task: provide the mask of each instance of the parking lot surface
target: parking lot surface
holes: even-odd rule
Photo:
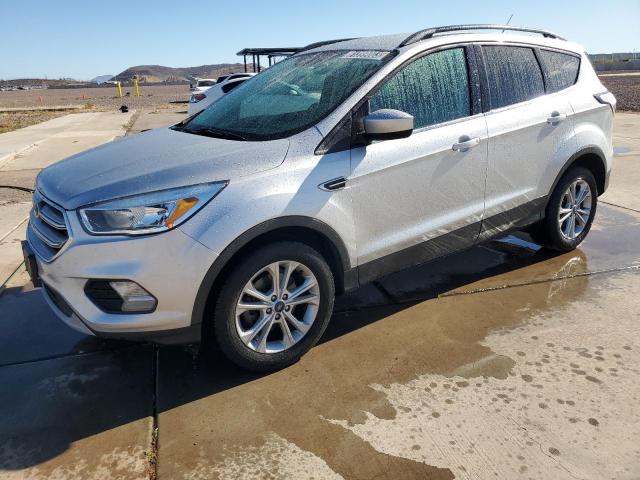
[[[51,314],[39,291],[30,289],[23,268],[10,277],[0,301],[3,334],[0,341],[0,479],[38,478],[115,478],[206,479],[210,478],[485,479],[640,478],[640,212],[636,191],[640,161],[640,115],[620,114],[616,117],[616,161],[610,189],[601,199],[593,229],[579,249],[559,256],[541,249],[522,234],[511,235],[461,253],[387,277],[340,298],[328,330],[319,345],[291,368],[263,376],[239,371],[215,351],[98,340],[71,331]]]

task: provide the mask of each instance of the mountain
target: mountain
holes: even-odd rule
[[[137,74],[139,81],[146,83],[153,83],[191,81],[195,78],[216,78],[221,75],[237,72],[244,71],[244,65],[240,63],[224,63],[220,64],[203,65],[192,67],[177,68],[158,65],[143,65],[131,67],[116,75],[112,80],[129,81]]]
[[[113,75],[99,75],[101,76],[97,76],[91,80],[89,81],[91,82],[99,84],[101,84],[110,80],[113,78]]]

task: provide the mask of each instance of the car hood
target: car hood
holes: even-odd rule
[[[37,179],[37,188],[52,201],[69,210],[82,206],[116,198],[183,186],[223,180],[230,180],[276,167],[284,161],[290,142],[285,139],[261,142],[249,142],[220,139],[190,134],[165,128],[145,132],[100,146],[65,159],[42,170]]]

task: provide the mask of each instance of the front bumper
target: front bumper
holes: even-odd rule
[[[197,291],[208,269],[213,263],[217,255],[178,229],[154,235],[99,237],[86,234],[75,216],[70,214],[68,219],[71,232],[69,243],[59,255],[49,262],[36,255],[39,276],[42,282],[45,299],[52,309],[68,326],[86,334],[107,337],[156,340],[162,343],[174,343],[173,339],[177,338],[184,342],[196,340],[200,330],[199,319],[193,322],[192,313]],[[109,280],[124,279],[133,280],[155,296],[158,302],[156,309],[151,313],[105,313],[86,294],[84,288],[89,279]]]

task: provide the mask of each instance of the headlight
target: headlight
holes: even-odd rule
[[[161,232],[171,229],[187,220],[212,199],[226,186],[228,182],[217,182],[166,190],[128,197],[89,206],[79,210],[79,216],[84,227],[90,234],[115,234],[138,235]]]

